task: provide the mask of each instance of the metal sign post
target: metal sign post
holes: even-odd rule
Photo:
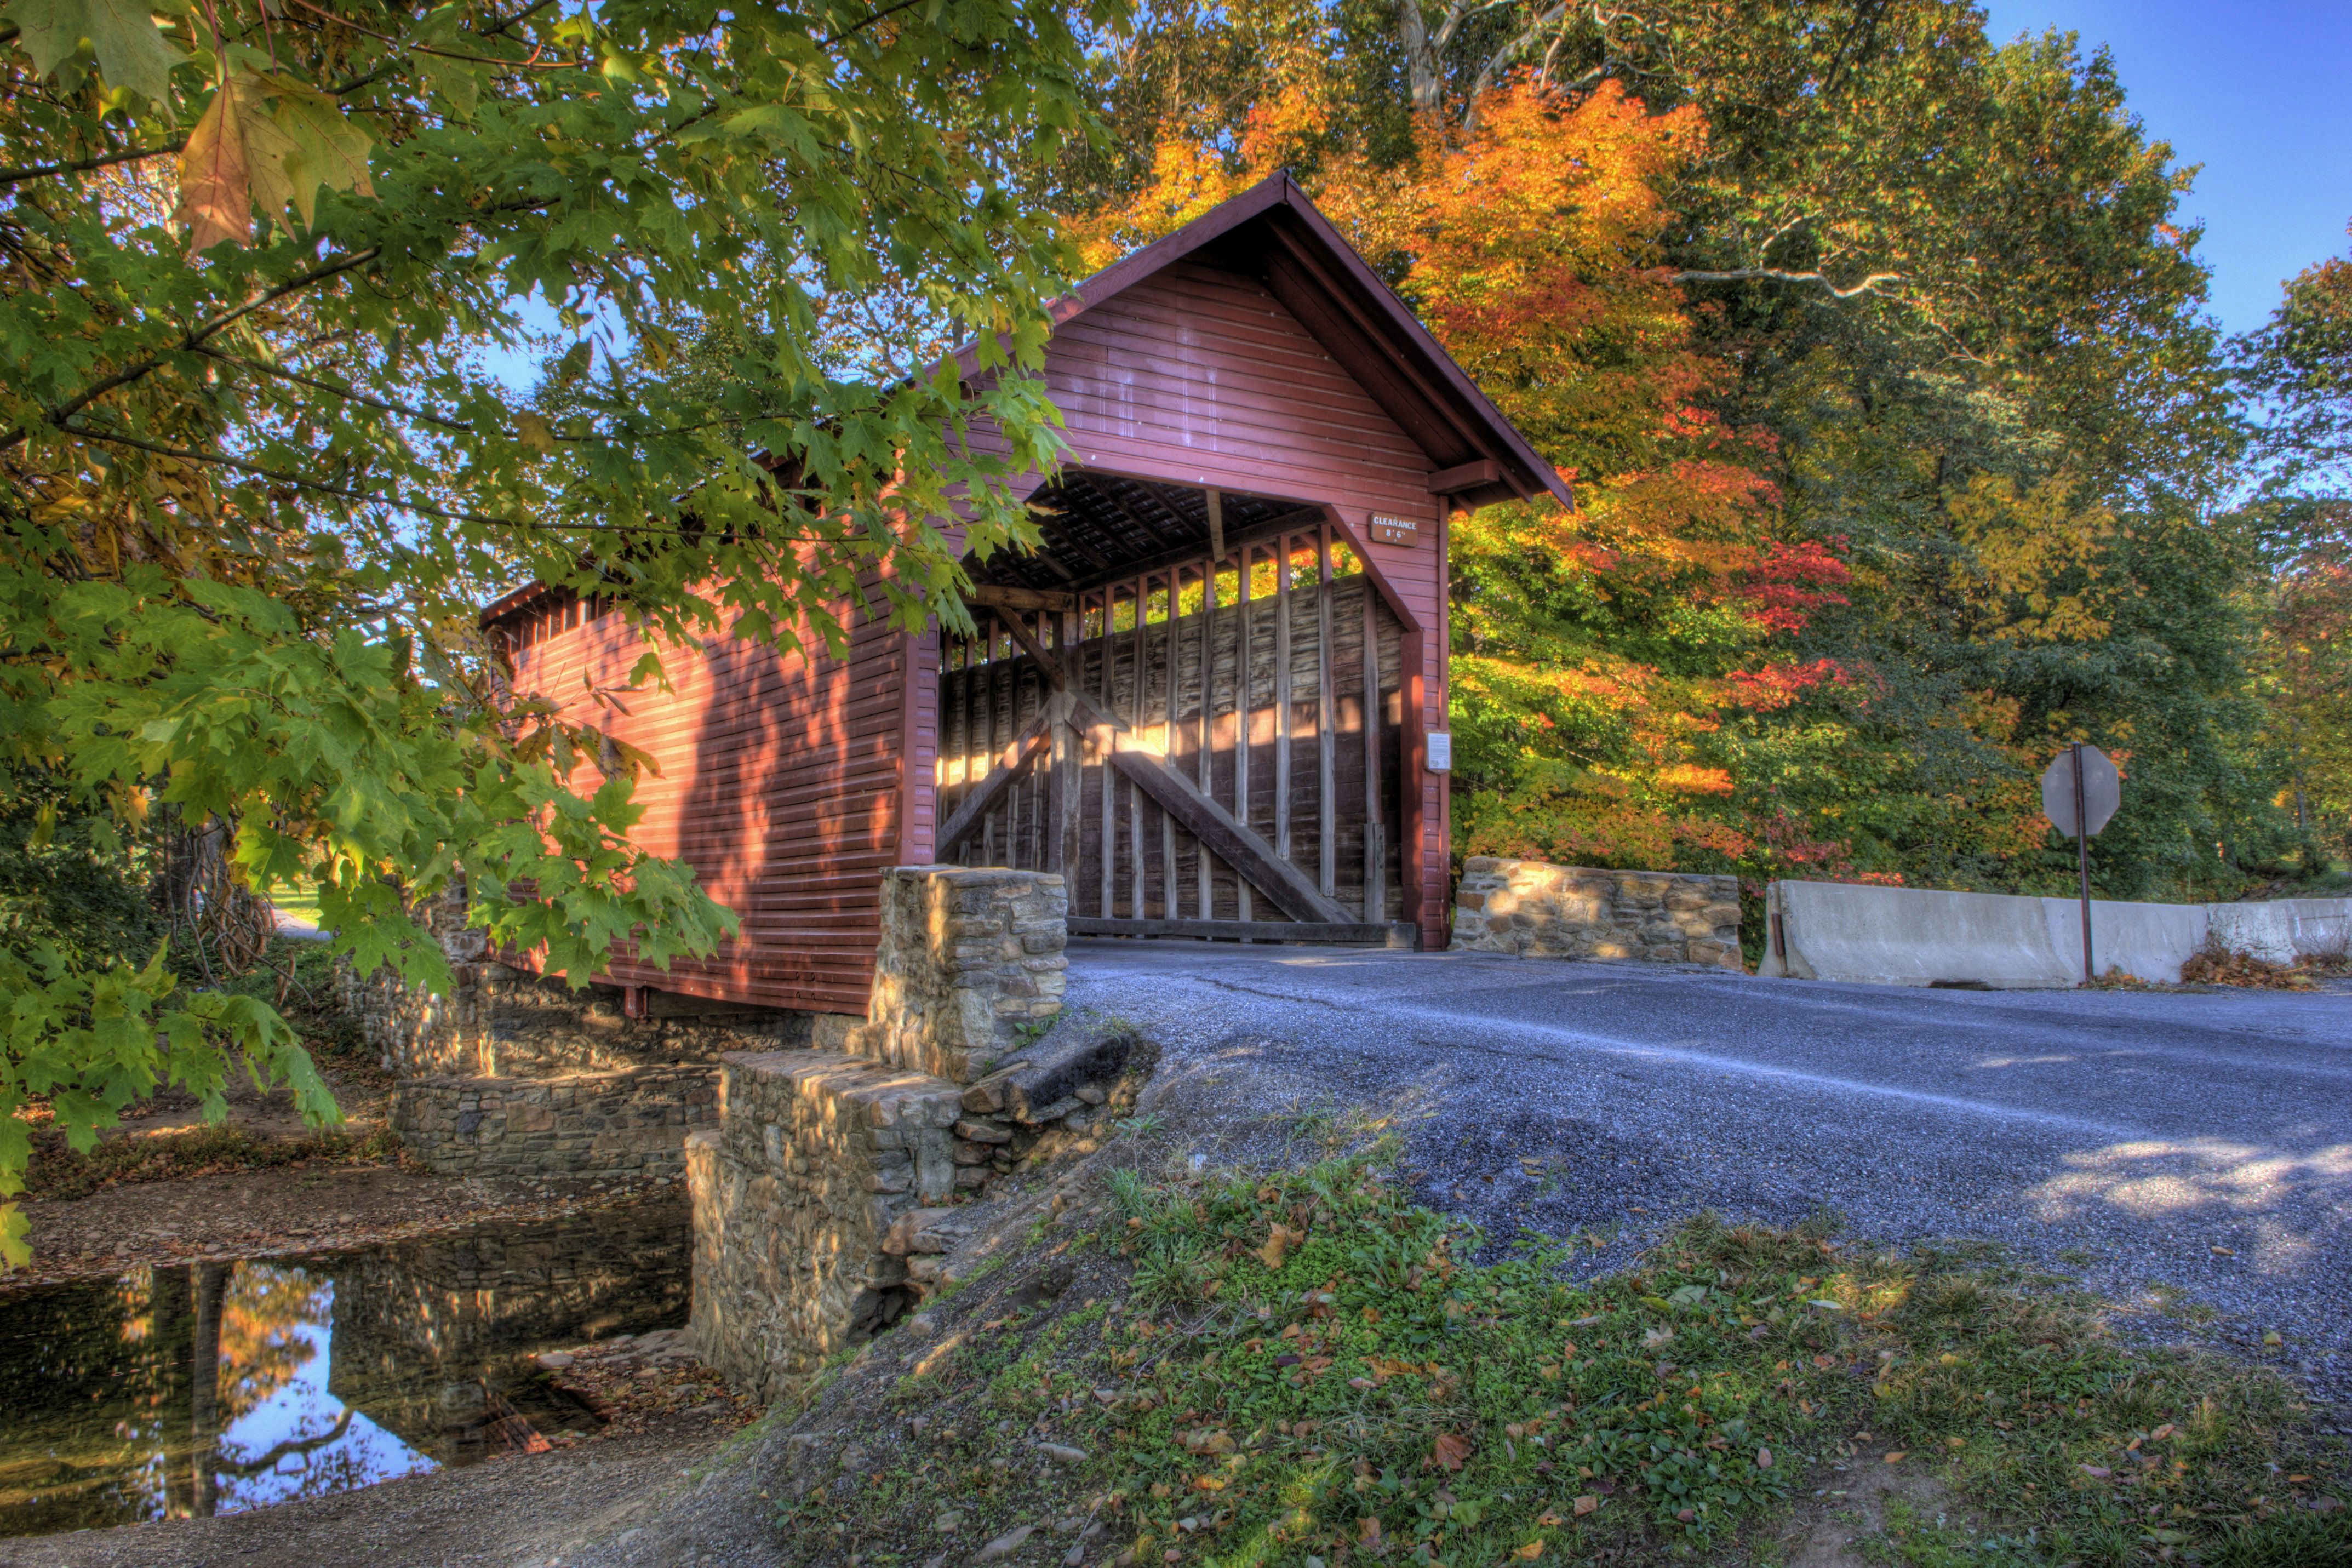
[[[2095,980],[2087,839],[2105,826],[2119,805],[2119,773],[2113,762],[2096,746],[2074,742],[2051,763],[2042,779],[2044,813],[2058,832],[2074,838],[2077,846],[2084,982]]]

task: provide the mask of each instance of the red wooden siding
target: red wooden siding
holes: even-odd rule
[[[599,708],[583,689],[583,677],[611,689],[621,686],[646,647],[620,616],[560,630],[517,653],[517,688],[560,702],[567,717],[596,723],[656,758],[662,773],[641,779],[636,798],[647,807],[634,839],[647,853],[680,858],[695,868],[707,891],[742,918],[742,933],[709,962],[675,963],[668,973],[625,958],[612,964],[611,981],[751,1004],[863,1015],[872,971],[882,870],[902,860],[901,762],[905,754],[907,664],[917,641],[874,621],[854,627],[847,659],[786,654],[720,636],[698,647],[662,650],[671,688],[618,694],[626,714]]]
[[[1446,727],[1443,508],[1426,488],[1432,461],[1263,283],[1243,275],[1187,261],[1175,263],[1059,326],[1045,355],[1047,390],[1066,418],[1067,463],[1186,485],[1286,497],[1328,505],[1339,514],[1422,630],[1422,710],[1428,730]],[[1420,794],[1421,930],[1425,945],[1443,946],[1450,848],[1444,778],[1417,768]],[[1411,547],[1370,542],[1369,519],[1374,513],[1416,518],[1424,537]],[[929,774],[928,755],[914,772]]]
[[[1069,467],[1182,489],[1192,505],[1205,489],[1324,510],[1372,573],[1400,630],[1391,688],[1384,634],[1381,691],[1402,736],[1401,786],[1391,806],[1399,858],[1381,902],[1417,921],[1425,944],[1444,944],[1449,856],[1445,778],[1425,772],[1417,737],[1446,724],[1446,510],[1429,487],[1433,472],[1478,459],[1488,479],[1473,499],[1565,490],[1284,181],[1276,181],[1223,207],[1257,230],[1202,219],[1173,249],[1158,247],[1099,277],[1066,302],[1045,359],[1047,390],[1065,416]],[[642,847],[693,864],[710,892],[743,917],[744,933],[714,960],[660,973],[623,959],[610,980],[757,1005],[862,1013],[870,980],[884,868],[930,859],[941,820],[937,771],[941,738],[940,638],[860,624],[846,659],[787,656],[719,637],[698,648],[664,650],[673,689],[628,694],[626,716],[596,708],[581,682],[619,686],[643,648],[621,616],[538,606],[525,590],[491,607],[492,621],[517,629],[518,688],[543,694],[657,757],[664,774],[643,782]],[[1069,586],[1090,591],[1157,566],[1133,555],[1125,561],[1063,559]],[[1415,519],[1421,538],[1410,546],[1372,542],[1373,514]],[[1343,799],[1363,789],[1363,761],[1344,744],[1336,756]],[[1251,763],[1249,817],[1271,811],[1272,772]],[[1360,697],[1336,693],[1334,729],[1362,714]],[[1169,561],[1207,542],[1169,537]],[[1362,647],[1360,615],[1335,629]],[[1207,264],[1212,253],[1251,272]],[[1131,882],[1114,894],[1136,904]]]

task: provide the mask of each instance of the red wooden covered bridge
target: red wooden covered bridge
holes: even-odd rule
[[[784,655],[747,641],[662,651],[675,693],[599,721],[661,762],[641,786],[643,848],[684,858],[742,920],[741,935],[713,959],[661,971],[616,961],[611,981],[759,1005],[862,1014],[877,938],[880,877],[892,865],[943,862],[1038,868],[1067,876],[1072,933],[1432,944],[1443,942],[1449,860],[1445,764],[1447,522],[1454,510],[1565,490],[1559,479],[1286,175],[1276,175],[1093,278],[1059,303],[1043,374],[1067,426],[1065,467],[1027,481],[1043,549],[999,554],[975,574],[976,637],[858,624],[845,657]],[[484,622],[510,651],[519,688],[556,697],[625,681],[643,646],[625,618],[533,588],[490,605]]]

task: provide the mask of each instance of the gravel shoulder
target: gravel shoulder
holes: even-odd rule
[[[1586,1238],[1581,1268],[1613,1268],[1697,1209],[1786,1225],[1826,1207],[1874,1242],[1996,1246],[2145,1314],[2150,1336],[2210,1338],[2300,1375],[2341,1407],[2352,1385],[2352,994],[2317,993],[1970,993],[1762,980],[1708,971],[1331,950],[1214,948],[1099,941],[1072,944],[1070,1005],[1132,1021],[1163,1047],[1163,1072],[1213,1075],[1265,1067],[1306,1088],[1255,1107],[1271,1124],[1390,1121],[1403,1137],[1421,1199],[1476,1219],[1499,1242],[1525,1228]]]

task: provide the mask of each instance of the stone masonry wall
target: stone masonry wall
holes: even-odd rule
[[[1465,860],[1457,892],[1452,949],[1532,957],[1688,963],[1743,971],[1738,935],[1740,913],[1736,877],[1567,868],[1534,861],[1473,856]]]
[[[870,1016],[828,1050],[741,1052],[723,1058],[719,1126],[693,1133],[685,1150],[695,1216],[694,1337],[698,1354],[736,1389],[771,1401],[798,1394],[831,1354],[875,1331],[946,1279],[947,1256],[971,1227],[971,1208],[996,1183],[1063,1154],[1094,1152],[1112,1119],[1129,1113],[1152,1062],[1151,1050],[1124,1027],[1089,1030],[1061,1016],[1066,910],[1062,878],[1006,870],[923,865],[886,873],[883,925]]]
[[[957,1228],[947,1204],[956,1185],[955,1126],[963,1114],[957,1085],[906,1068],[823,1052],[772,1052],[730,1056],[720,1072],[721,1124],[692,1134],[686,1148],[696,1235],[691,1331],[699,1355],[734,1387],[771,1401],[799,1393],[832,1352],[887,1325],[910,1299],[907,1246],[918,1230],[939,1234]]]
[[[886,872],[882,890],[882,928],[866,1024],[851,1033],[845,1046],[854,1052],[962,1084],[975,1080],[1060,1013],[1065,987],[1067,897],[1062,876],[1011,869],[914,865]]]
[[[390,1123],[409,1149],[436,1173],[467,1174],[676,1175],[684,1166],[683,1144],[689,1131],[718,1119],[717,1068],[657,1066],[542,1079],[443,1076],[404,1079],[394,1092]]]
[[[565,983],[488,960],[453,964],[451,994],[440,998],[402,984],[394,972],[383,969],[363,979],[346,973],[341,976],[341,1002],[388,1070],[405,1075],[541,1078],[689,1060],[713,1062],[725,1051],[800,1046],[828,1038],[837,1040],[856,1020],[772,1010],[732,1008],[666,995],[651,996],[650,1017],[625,1017],[615,988],[593,986],[573,992]]]

